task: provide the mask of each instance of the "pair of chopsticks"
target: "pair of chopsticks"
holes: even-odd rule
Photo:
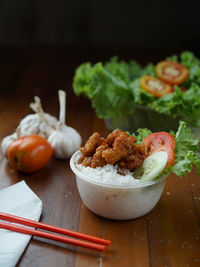
[[[0,213],[0,219],[24,225],[49,231],[54,232],[54,233],[52,233],[37,230],[17,225],[6,222],[0,221],[0,228],[10,230],[12,231],[21,233],[40,237],[70,244],[84,247],[100,251],[104,251],[106,247],[106,246],[110,245],[111,241],[88,235],[74,231],[62,228],[47,224],[42,223],[32,220],[5,213],[1,212]],[[74,237],[88,241],[86,241],[78,240],[73,238],[69,238],[64,236],[61,236],[64,235]],[[61,234],[63,234],[61,235],[54,234],[56,233]]]

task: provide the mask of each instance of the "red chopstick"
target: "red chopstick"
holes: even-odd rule
[[[71,244],[85,247],[101,251],[104,251],[107,245],[110,245],[111,241],[103,239],[88,235],[77,232],[70,230],[42,223],[32,220],[5,213],[1,212],[0,213],[0,219],[25,225],[28,226],[35,227],[49,231],[83,239],[89,241],[96,242],[92,243],[84,241],[74,239],[51,233],[43,232],[38,230],[27,228],[22,226],[14,225],[9,223],[3,222],[0,221],[0,228],[1,228],[27,234],[33,235],[50,239]],[[100,243],[98,244],[94,244],[96,243]]]
[[[16,225],[14,225],[10,223],[0,222],[0,228],[1,228],[17,232],[21,233],[26,234],[37,236],[58,241],[71,244],[93,249],[101,251],[104,251],[106,247],[106,246],[98,244],[74,239],[50,233],[40,231],[24,227]]]

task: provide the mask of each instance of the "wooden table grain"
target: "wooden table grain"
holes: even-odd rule
[[[98,217],[87,209],[82,202],[78,193],[74,175],[70,169],[68,160],[57,160],[53,158],[42,170],[32,174],[26,174],[18,173],[9,166],[6,158],[0,155],[0,189],[24,180],[43,202],[42,222],[59,226],[111,240],[112,244],[104,254],[86,249],[44,240],[36,237],[32,238],[18,263],[18,267],[63,267],[107,267],[130,266],[143,267],[150,266],[154,267],[167,266],[177,267],[188,266],[200,266],[200,179],[197,175],[195,169],[185,177],[181,179],[173,175],[167,178],[165,189],[159,202],[149,214],[138,219],[126,221],[115,221]],[[103,121],[97,118],[88,100],[83,97],[76,97],[72,91],[72,78],[75,67],[88,57],[73,55],[70,50],[60,49],[10,49],[0,50],[0,139],[12,133],[21,119],[31,112],[29,105],[35,95],[40,96],[45,110],[54,116],[58,116],[59,110],[58,105],[57,90],[61,88],[67,90],[67,124],[73,127],[79,131],[84,142],[95,131],[99,131],[103,136],[108,133]]]

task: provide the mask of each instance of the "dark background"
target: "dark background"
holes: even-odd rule
[[[18,91],[22,90],[21,81],[28,75],[32,75],[27,84],[32,93],[40,95],[42,90],[56,90],[62,87],[71,90],[74,72],[77,66],[86,61],[94,62],[107,60],[113,56],[118,55],[120,59],[128,60],[134,59],[143,64],[150,62],[155,63],[160,60],[175,53],[179,54],[182,50],[190,50],[200,57],[200,1],[176,1],[142,0],[138,1],[132,0],[99,1],[91,0],[75,0],[71,1],[65,0],[0,0],[0,93],[13,90],[18,86]]]
[[[200,42],[200,1],[177,1],[169,0],[165,1],[153,0],[143,0],[137,1],[117,0],[113,1],[77,0],[70,1],[66,0],[19,0],[15,1],[11,0],[0,0],[0,44],[4,46],[75,46],[79,47],[84,46],[97,47],[126,47],[142,51],[163,51],[189,49],[198,53]]]

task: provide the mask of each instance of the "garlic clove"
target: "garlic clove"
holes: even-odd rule
[[[20,137],[21,137],[33,134],[37,134],[39,129],[39,124],[40,120],[38,115],[36,114],[32,114],[28,115],[21,120],[17,128],[16,132],[18,132],[19,136]]]
[[[38,114],[32,114],[28,115],[23,119],[21,121],[17,128],[17,131],[20,137],[31,135],[34,134],[42,136],[40,137],[48,138],[52,131],[56,129],[57,123],[57,119],[47,113],[44,113],[45,118],[47,118],[47,121],[42,119],[41,118]]]
[[[42,133],[44,138],[47,139],[51,133],[55,130],[56,130],[57,125],[58,121],[55,117],[50,115],[51,114],[45,113],[44,112],[45,120],[46,121],[42,120],[39,127],[39,133]]]
[[[17,127],[16,131],[17,132],[4,138],[1,143],[1,149],[4,155],[8,154],[7,153],[8,146],[16,139],[24,136],[33,135],[39,135],[44,138],[47,139],[51,133],[55,130],[56,130],[58,124],[58,120],[53,116],[49,114],[44,112],[42,107],[41,102],[39,97],[35,96],[34,98],[35,102],[31,103],[30,106],[36,114],[30,114],[23,118]]]
[[[1,150],[4,156],[7,156],[7,152],[8,148],[11,144],[12,142],[18,138],[17,135],[16,131],[15,133],[11,134],[12,135],[7,136],[4,138],[3,139],[1,143]]]
[[[77,151],[80,146],[82,141],[81,138],[80,134],[74,129],[65,125],[61,125],[58,129],[52,132],[48,139],[49,144],[50,143],[54,150],[54,156],[57,158],[61,159],[65,159],[70,158],[72,154],[76,151]]]
[[[54,155],[56,158],[63,159],[70,158],[73,153],[77,150],[81,144],[81,137],[79,133],[74,129],[65,125],[66,105],[66,95],[65,91],[61,90],[58,91],[60,107],[59,121],[58,121],[56,130],[52,132],[48,139],[49,142],[52,146],[54,150]]]

